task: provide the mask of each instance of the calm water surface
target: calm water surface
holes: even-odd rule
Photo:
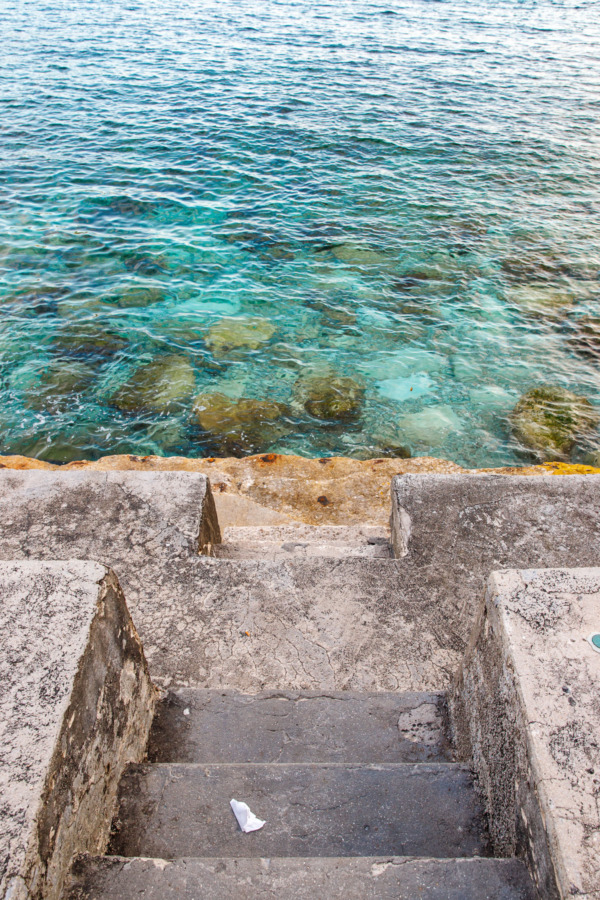
[[[511,433],[509,415],[522,393],[542,384],[559,385],[599,403],[599,362],[577,342],[583,324],[600,311],[600,2],[562,0],[385,0],[138,0],[2,0],[0,18],[0,451],[62,461],[114,452],[203,455],[232,450],[215,413],[202,423],[191,411],[198,394],[276,401],[282,413],[277,423],[255,424],[238,450],[369,456],[400,445],[472,466],[520,463],[527,458]],[[356,384],[354,413],[346,422],[323,422],[306,407],[306,386],[312,377],[352,379]],[[600,446],[600,433],[594,431],[575,452],[576,460]]]

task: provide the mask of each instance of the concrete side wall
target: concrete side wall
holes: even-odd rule
[[[184,472],[172,472],[20,471],[0,470],[0,558],[14,560],[27,558],[100,560],[115,570],[126,592],[128,570],[142,567],[150,558],[164,560],[194,556],[206,546],[219,542],[220,534],[213,497],[206,476]]]
[[[600,561],[600,476],[528,477],[493,475],[405,475],[394,479],[392,490],[392,541],[405,587],[414,608],[421,607],[439,644],[455,658],[448,658],[450,676],[459,665],[474,624],[490,572],[501,569],[594,566]]]
[[[490,577],[487,593],[462,666],[451,692],[451,719],[458,752],[463,759],[471,758],[487,808],[494,850],[498,855],[525,855],[543,899],[577,897],[600,897],[600,814],[597,803],[600,792],[600,703],[596,697],[600,680],[600,654],[595,653],[585,638],[600,625],[600,569],[498,571]]]
[[[75,853],[102,853],[107,843],[119,779],[126,764],[142,759],[156,701],[140,643],[115,575],[97,563],[67,562],[0,563],[0,675],[3,683],[0,730],[0,785],[3,791],[0,812],[0,897],[13,900],[59,899]]]

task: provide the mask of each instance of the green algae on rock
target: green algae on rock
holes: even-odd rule
[[[348,242],[336,245],[331,248],[331,252],[336,259],[350,264],[361,266],[384,265],[390,263],[390,257],[382,252],[363,245]]]
[[[146,412],[167,413],[179,409],[191,399],[195,386],[195,373],[190,361],[184,355],[169,355],[157,358],[139,367],[132,376],[111,398],[111,404],[124,413],[141,413]]]
[[[299,379],[294,386],[294,393],[301,401],[304,407],[309,414],[323,421],[348,422],[355,420],[361,415],[364,388],[350,377],[322,374]]]
[[[252,318],[224,318],[211,326],[206,337],[206,344],[216,356],[227,355],[229,352],[244,348],[254,350],[271,339],[276,330],[275,325],[267,319],[256,317]]]
[[[588,399],[577,395],[560,387],[542,386],[526,393],[518,402],[511,415],[511,422],[514,435],[521,444],[533,451],[543,460],[566,459],[575,444],[577,437],[594,429],[600,421],[600,416]]]
[[[284,404],[270,400],[262,400],[246,398],[234,399],[218,392],[200,394],[195,400],[191,416],[192,422],[201,428],[210,437],[216,452],[236,456],[255,453],[272,443],[291,430],[283,420],[289,409]]]

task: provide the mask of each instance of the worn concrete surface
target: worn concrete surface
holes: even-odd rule
[[[249,695],[228,691],[210,691],[191,689],[168,693],[158,706],[149,742],[148,757],[150,762],[229,763],[267,763],[326,762],[364,763],[442,761],[451,758],[445,723],[445,695],[412,693],[407,694],[335,692],[292,692],[270,691]]]
[[[148,558],[171,559],[198,553],[203,543],[215,543],[220,539],[211,494],[204,476],[186,473],[90,472],[66,471],[62,468],[51,472],[0,470],[0,551],[3,558],[26,558],[41,555],[52,558],[95,558],[117,564],[126,560],[129,566],[143,565]]]
[[[274,541],[247,541],[227,542],[214,546],[212,554],[215,558],[235,560],[244,559],[282,559],[323,557],[340,559],[351,558],[389,559],[391,555],[391,548],[389,542],[344,543],[340,541],[319,543],[315,541],[306,542],[297,539],[293,539],[282,542]]]
[[[457,669],[476,617],[490,572],[502,568],[593,566],[600,560],[600,476],[522,477],[446,475],[424,476],[406,475],[395,480],[393,490],[393,521],[392,538],[402,568],[405,590],[410,596],[413,610],[421,609],[434,638],[453,658]]]
[[[214,494],[221,527],[305,523],[317,525],[330,524],[378,524],[385,527],[389,520],[391,478],[395,475],[410,473],[458,473],[473,472],[446,460],[424,457],[409,459],[374,459],[363,461],[341,457],[315,459],[273,454],[264,454],[241,459],[229,458],[225,459],[169,457],[107,456],[95,462],[74,462],[62,467],[19,456],[0,457],[0,467],[19,469],[39,468],[49,471],[79,470],[88,471],[131,471],[160,472],[183,471],[205,474],[209,478]],[[548,475],[600,473],[600,469],[556,463],[491,470],[506,475]]]
[[[210,492],[204,476],[187,473],[24,471],[0,471],[0,559],[54,559],[89,558],[111,565],[119,578],[143,642],[148,641],[154,621],[161,616],[161,607],[169,602],[170,590],[160,596],[155,589],[156,573],[164,573],[171,565],[175,573],[186,561],[195,560],[202,545],[220,539]],[[178,613],[175,604],[168,613],[171,622]],[[184,576],[173,581],[173,587],[186,581]]]
[[[221,529],[223,542],[272,541],[283,543],[291,541],[300,541],[306,543],[340,543],[344,545],[366,545],[389,544],[390,538],[389,522],[387,526],[367,525],[332,525],[317,526],[297,523],[293,525],[265,526],[246,527],[242,526],[230,526]]]
[[[373,765],[319,764],[272,764],[186,765],[170,764],[132,767],[122,780],[117,832],[111,840],[110,851],[114,855],[172,858],[188,856],[266,857],[281,856],[370,856],[383,854],[446,857],[486,855],[487,844],[479,803],[473,788],[468,767],[452,763],[386,764]],[[229,806],[231,797],[246,802],[255,814],[268,823],[259,831],[243,834]]]
[[[59,899],[74,853],[104,851],[119,780],[125,764],[142,758],[153,713],[154,695],[138,638],[115,576],[96,562],[0,562],[0,752],[0,896],[16,900]]]
[[[198,900],[201,896],[214,900],[254,900],[258,897],[271,900],[418,900],[533,900],[524,866],[516,860],[471,859],[441,860],[390,857],[313,859],[286,858],[258,859],[187,859],[168,861],[153,859],[128,860],[116,858],[98,860],[82,859],[77,868],[76,883],[68,900],[129,900],[142,895],[145,900]]]
[[[453,694],[453,717],[460,750],[472,756],[490,815],[491,834],[497,849],[503,853],[526,852],[543,896],[600,898],[600,656],[586,641],[591,632],[600,631],[600,568],[493,573],[484,606]]]
[[[327,526],[317,526],[298,524],[293,526],[288,525],[247,527],[237,526],[222,529],[222,544],[214,546],[213,556],[223,559],[249,559],[258,558],[281,559],[313,557],[345,558],[350,557],[391,558],[390,529],[374,525]]]
[[[216,535],[203,477],[189,473],[97,472],[0,472],[0,558],[46,558],[91,557],[111,565],[121,581],[156,683],[163,687],[197,686],[254,692],[269,688],[296,690],[435,691],[446,688],[459,665],[488,572],[500,566],[590,564],[600,558],[600,480],[597,476],[552,478],[506,478],[494,476],[404,476],[397,488],[413,524],[408,554],[400,559],[215,560],[197,556],[201,515]]]
[[[462,650],[447,646],[451,626],[446,617],[448,605],[438,608],[414,599],[400,561],[380,559],[320,559],[256,561],[227,561],[199,557],[146,568],[126,581],[127,598],[139,624],[153,677],[160,687],[182,687],[231,688],[247,694],[263,690],[435,691],[445,688],[459,663]]]
[[[21,472],[0,470],[0,558],[92,558],[110,565],[117,573],[142,641],[153,679],[161,687],[197,686],[254,692],[269,688],[299,690],[437,690],[446,685],[459,663],[459,654],[447,645],[438,609],[414,600],[404,573],[404,561],[369,559],[314,559],[259,561],[221,561],[198,556],[202,511],[207,497],[204,477],[188,473],[94,472]]]

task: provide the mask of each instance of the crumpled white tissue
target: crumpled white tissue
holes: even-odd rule
[[[251,811],[246,803],[233,799],[229,802],[240,827],[243,832],[247,833],[258,830],[264,826],[266,822],[257,818]]]

